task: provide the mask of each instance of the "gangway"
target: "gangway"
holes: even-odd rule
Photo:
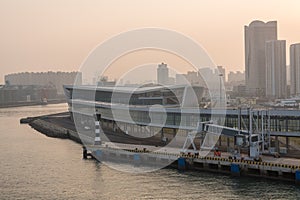
[[[187,136],[181,152],[184,153],[190,153],[201,154],[201,152],[211,150],[214,148],[218,140],[221,135],[227,136],[235,138],[235,146],[237,146],[239,152],[241,147],[249,148],[249,159],[259,159],[260,155],[265,152],[265,147],[270,147],[269,143],[270,139],[270,131],[265,128],[269,127],[267,123],[263,124],[260,131],[257,124],[258,119],[253,118],[253,111],[249,109],[249,121],[248,126],[246,126],[240,114],[238,128],[232,128],[216,124],[213,121],[199,122],[197,126],[196,130],[190,131]],[[194,142],[196,138],[200,138],[199,149],[195,148],[198,146]],[[267,116],[265,119],[263,114],[261,120],[268,119]],[[192,149],[188,149],[192,144]],[[244,129],[242,129],[242,125],[244,125]]]

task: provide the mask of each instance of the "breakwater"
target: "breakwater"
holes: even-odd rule
[[[48,117],[42,116],[40,117],[36,117],[22,118],[20,121],[20,123],[28,123],[29,125],[30,126],[37,131],[49,137],[65,139],[70,139],[76,142],[81,144],[82,143],[79,136],[77,132],[60,126],[54,123],[49,122],[45,120]]]

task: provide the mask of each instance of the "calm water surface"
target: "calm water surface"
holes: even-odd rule
[[[300,187],[296,186],[292,184],[251,178],[233,178],[224,175],[198,172],[190,172],[180,173],[176,170],[172,169],[163,169],[155,172],[142,174],[133,174],[116,171],[104,165],[91,160],[82,160],[82,150],[80,145],[68,140],[49,138],[39,133],[32,129],[27,125],[20,125],[18,120],[22,117],[33,116],[66,111],[68,107],[64,104],[1,109],[0,110],[0,199],[300,199]]]

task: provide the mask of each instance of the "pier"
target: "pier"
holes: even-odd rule
[[[234,176],[245,176],[260,177],[293,182],[300,184],[300,159],[290,157],[289,154],[283,154],[279,152],[281,158],[274,158],[273,156],[261,155],[262,162],[252,160],[242,159],[242,157],[247,157],[247,154],[241,153],[241,158],[235,158],[229,153],[225,149],[219,148],[221,152],[221,156],[215,156],[213,151],[204,156],[189,152],[182,153],[182,149],[170,148],[163,148],[164,145],[159,136],[149,139],[149,141],[132,137],[119,131],[114,132],[109,129],[105,129],[100,135],[101,139],[104,133],[109,139],[109,141],[102,139],[101,145],[96,145],[92,144],[95,136],[95,129],[84,132],[91,132],[90,145],[86,145],[83,151],[83,158],[94,158],[103,163],[107,162],[126,163],[133,164],[135,168],[145,165],[150,165],[157,164],[167,167],[174,167],[180,170],[197,170],[223,173]],[[80,143],[82,142],[69,113],[62,113],[60,114],[50,115],[30,118],[29,123],[34,128],[50,137],[65,138],[71,139]],[[227,142],[221,142],[223,144],[227,145]],[[165,136],[170,137],[166,133]],[[217,145],[221,144],[218,141]]]
[[[102,145],[93,145],[87,146],[87,150],[91,153],[94,158],[101,162],[123,162],[132,164],[134,167],[149,166],[160,164],[169,164],[165,167],[175,167],[181,170],[195,170],[215,172],[228,174],[234,176],[243,176],[260,177],[295,182],[296,184],[300,184],[300,160],[291,158],[276,158],[268,156],[263,156],[263,161],[260,162],[249,160],[228,158],[231,156],[227,153],[222,153],[222,157],[214,156],[212,152],[203,157],[199,155],[179,153],[179,149],[170,149],[172,148],[161,150],[162,149],[154,150],[158,148],[153,146],[118,144],[108,144]]]

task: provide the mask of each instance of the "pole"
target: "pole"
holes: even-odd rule
[[[220,107],[221,107],[222,93],[222,80],[223,74],[219,74],[220,80],[220,98],[219,99],[220,103]]]
[[[240,136],[241,126],[241,107],[239,107],[238,110],[238,133]]]
[[[262,132],[262,152],[264,152],[265,139],[264,138],[264,115],[262,110],[261,113],[261,119],[262,123],[261,121],[262,130],[261,128]]]
[[[251,138],[253,129],[251,128],[253,128],[252,125],[252,111],[250,108],[249,113],[249,131],[250,145],[251,143]]]
[[[268,122],[267,127],[268,131],[267,129],[268,135],[268,148],[270,151],[271,144],[270,129],[270,112],[268,108],[267,112],[268,114],[267,113],[268,117],[267,115],[268,118]]]

